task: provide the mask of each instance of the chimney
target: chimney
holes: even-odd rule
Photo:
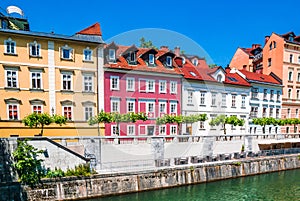
[[[180,55],[180,47],[178,46],[177,45],[174,49],[174,53],[178,58]]]
[[[270,37],[271,36],[265,36],[265,45],[267,43]]]
[[[162,46],[161,45],[160,50],[165,51],[169,51],[168,46]]]
[[[255,49],[261,46],[260,44],[252,44],[252,49]]]

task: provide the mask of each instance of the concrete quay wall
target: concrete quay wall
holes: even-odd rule
[[[300,168],[300,154],[294,154],[292,155],[284,155],[268,157],[247,159],[227,161],[185,165],[177,167],[171,167],[132,173],[121,173],[96,175],[86,178],[71,177],[58,179],[53,179],[43,180],[43,185],[40,185],[37,189],[32,189],[26,186],[23,190],[28,200],[73,200],[82,199],[105,196],[135,192],[173,187],[192,184],[201,183],[232,178],[259,174]]]

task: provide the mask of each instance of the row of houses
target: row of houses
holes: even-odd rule
[[[285,87],[282,76],[276,71],[267,71],[263,75],[259,69],[253,72],[242,64],[242,68],[233,62],[238,56],[234,55],[231,66],[226,68],[218,67],[210,68],[204,59],[195,55],[182,55],[179,46],[171,50],[165,45],[158,49],[154,48],[141,48],[134,46],[124,46],[113,43],[107,44],[103,41],[99,22],[71,36],[60,35],[53,33],[43,33],[26,30],[18,30],[5,27],[2,18],[0,32],[0,127],[2,136],[31,136],[35,134],[31,129],[25,128],[21,121],[25,116],[33,112],[65,115],[68,120],[67,125],[61,127],[53,125],[48,127],[43,134],[47,136],[80,136],[115,135],[118,129],[121,136],[148,135],[170,135],[187,134],[196,135],[219,134],[223,128],[219,126],[210,126],[209,121],[219,115],[236,116],[245,120],[245,126],[227,127],[227,133],[235,134],[260,133],[262,128],[251,123],[251,119],[258,117],[267,117],[282,118],[281,112],[287,96],[283,96]],[[118,125],[111,123],[101,127],[88,125],[87,120],[102,111],[124,113],[133,112],[145,112],[149,119],[145,122],[125,123]],[[156,118],[161,117],[166,114],[177,115],[204,114],[208,116],[208,121],[191,124],[184,124],[180,130],[177,124],[156,125]],[[277,133],[281,130],[275,125],[266,130],[270,133]]]

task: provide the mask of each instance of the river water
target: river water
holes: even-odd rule
[[[88,200],[91,201],[209,201],[213,200],[220,201],[290,201],[300,201],[300,169],[292,170],[272,173],[226,180],[187,186],[179,187],[167,189],[143,192],[117,196],[107,197]]]

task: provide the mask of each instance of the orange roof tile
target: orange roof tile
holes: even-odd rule
[[[272,76],[270,75],[263,74],[259,74],[254,72],[250,72],[246,70],[239,70],[241,73],[245,75],[248,80],[253,81],[257,81],[267,83],[276,84],[280,85],[281,83]]]
[[[94,24],[76,33],[76,34],[89,35],[95,35],[102,36],[101,27],[100,29],[100,25],[98,22]]]

